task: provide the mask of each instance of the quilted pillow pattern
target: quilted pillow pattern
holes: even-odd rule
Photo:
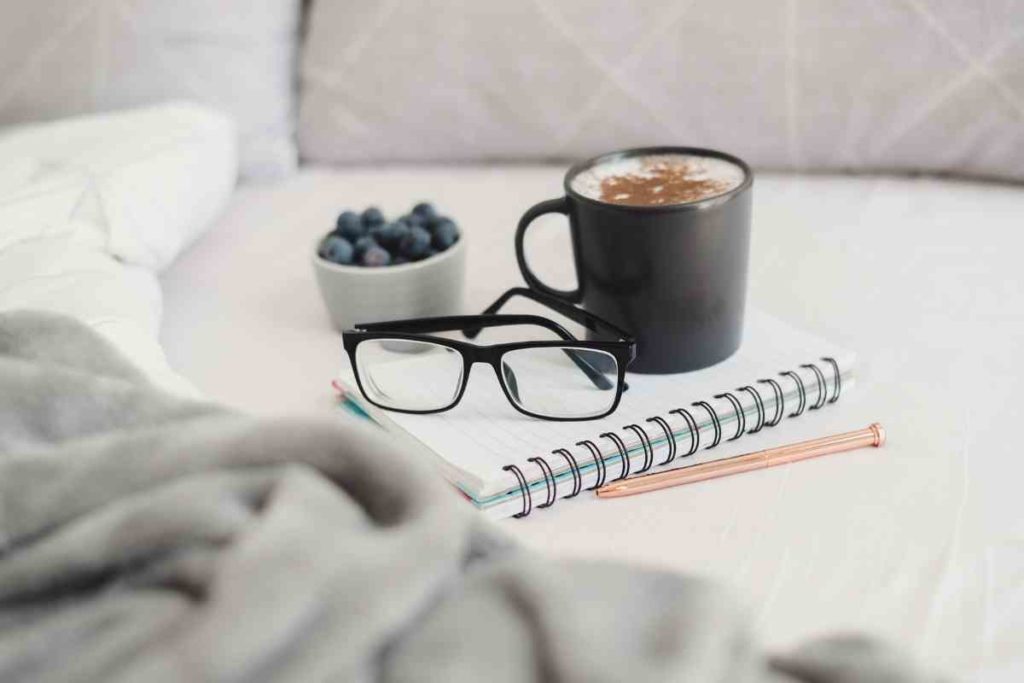
[[[0,3],[0,126],[118,109],[173,100],[191,100],[216,107],[234,119],[240,134],[241,171],[245,178],[279,177],[295,169],[297,159],[294,141],[294,75],[300,0],[173,0],[34,0]]]
[[[319,162],[358,162],[388,160],[532,160],[576,158],[627,146],[671,143],[710,146],[733,151],[762,168],[919,171],[1024,179],[1024,4],[1015,1],[901,0],[766,3],[755,0],[579,0],[499,2],[316,0],[301,63],[302,90],[298,130],[301,155]]]

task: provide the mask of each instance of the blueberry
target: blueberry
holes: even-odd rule
[[[362,222],[366,227],[370,227],[384,223],[385,219],[380,209],[374,206],[371,206],[364,210],[362,214]]]
[[[371,234],[379,244],[389,250],[393,250],[397,248],[403,237],[409,232],[410,228],[407,224],[401,221],[394,221],[396,222],[386,223],[371,230]]]
[[[389,232],[389,238],[393,238],[393,242],[388,248],[393,251],[397,250],[403,238],[408,235],[412,228],[413,227],[403,222],[396,222],[393,234]]]
[[[377,267],[386,266],[391,263],[391,254],[380,246],[374,245],[364,251],[361,256],[361,264],[368,267]]]
[[[427,202],[420,202],[413,207],[412,212],[413,214],[421,217],[426,221],[433,219],[437,214],[433,205]]]
[[[427,227],[429,220],[418,214],[407,214],[400,219],[409,226],[414,226]]]
[[[420,260],[424,260],[436,255],[436,254],[440,253],[439,250],[433,248],[429,248],[421,258]]]
[[[418,226],[411,227],[407,235],[402,238],[399,244],[399,251],[402,255],[411,260],[417,260],[423,257],[430,247],[431,237],[430,233],[425,229]]]
[[[338,236],[350,241],[354,241],[365,234],[365,228],[358,214],[352,211],[343,211],[337,218],[334,233]]]
[[[358,239],[354,245],[355,259],[361,259],[362,255],[371,248],[379,246],[372,236],[367,235]]]
[[[400,265],[408,263],[410,261],[400,254],[393,256],[391,264],[394,265]]]
[[[334,235],[330,235],[323,242],[319,253],[321,257],[334,263],[346,265],[353,263],[354,251],[355,251],[351,243],[345,239]]]
[[[435,224],[432,229],[432,246],[439,251],[445,250],[452,246],[458,239],[459,235],[457,227],[453,221],[447,219]]]
[[[430,229],[432,229],[441,223],[449,221],[454,222],[452,219],[447,216],[436,214],[427,220],[427,224]]]
[[[428,230],[432,233],[440,226],[445,224],[450,223],[454,224],[454,221],[450,218],[446,216],[435,216],[427,225]]]
[[[383,244],[382,238],[388,225],[387,223],[383,223],[371,226],[367,230],[367,236],[371,237],[377,244]]]

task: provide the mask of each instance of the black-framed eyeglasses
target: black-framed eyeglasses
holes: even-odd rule
[[[361,393],[373,405],[387,410],[420,414],[444,412],[458,404],[465,391],[472,366],[478,362],[491,365],[508,400],[520,413],[547,420],[572,421],[596,419],[615,412],[625,388],[625,371],[636,355],[636,343],[630,335],[616,326],[576,306],[526,288],[513,288],[503,294],[480,315],[438,317],[362,324],[343,332],[343,345],[349,357]],[[436,336],[427,333],[461,331],[469,339],[474,339],[482,329],[514,325],[536,325],[552,331],[561,339],[483,345]],[[533,300],[557,312],[594,333],[607,336],[609,340],[578,340],[559,323],[538,315],[496,313],[512,298],[518,296]]]

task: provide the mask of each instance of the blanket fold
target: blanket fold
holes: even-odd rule
[[[79,323],[47,313],[0,313],[0,680],[67,681],[305,681],[338,680],[438,681],[576,681],[663,680],[724,681],[929,681],[901,655],[871,640],[831,640],[772,660],[758,653],[743,611],[720,588],[693,578],[600,563],[553,561],[522,550],[456,499],[418,454],[406,452],[369,423],[340,415],[336,421],[259,420],[212,405],[173,397],[153,387],[103,340]]]

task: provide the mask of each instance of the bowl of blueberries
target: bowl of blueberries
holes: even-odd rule
[[[333,326],[340,331],[361,323],[461,313],[465,259],[465,244],[456,221],[438,212],[429,202],[420,202],[405,214],[389,220],[378,207],[371,206],[360,212],[345,210],[338,215],[333,229],[317,241],[313,261],[317,282]]]

